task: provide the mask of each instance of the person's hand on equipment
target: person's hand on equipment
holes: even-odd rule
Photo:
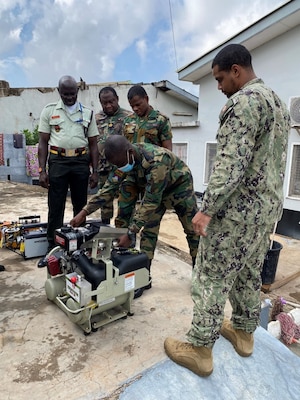
[[[72,227],[78,227],[82,225],[86,220],[86,216],[87,214],[85,210],[81,210],[76,216],[71,219],[70,224]]]

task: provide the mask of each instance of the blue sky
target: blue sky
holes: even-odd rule
[[[81,76],[88,84],[106,82],[125,81],[148,83],[163,80],[167,80],[193,93],[197,89],[191,84],[179,81],[176,70],[184,66],[286,2],[281,0],[98,0],[0,0],[0,80],[7,80],[12,87],[56,86],[60,77],[66,74],[74,76],[78,82]]]

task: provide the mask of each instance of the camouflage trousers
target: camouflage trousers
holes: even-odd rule
[[[162,202],[150,216],[148,221],[146,221],[141,232],[140,247],[141,251],[146,253],[150,260],[153,259],[158,237],[161,220],[167,209],[173,209],[176,213],[181,223],[185,233],[188,244],[191,257],[195,258],[197,254],[199,241],[199,236],[195,234],[192,224],[192,219],[198,210],[196,197],[194,193],[192,181],[190,181],[185,184],[180,185],[178,188],[174,188],[171,192],[163,195]],[[135,210],[136,203],[140,194],[143,196],[144,192],[143,188],[138,186],[135,182],[125,181],[120,185],[119,203],[118,216],[115,220],[115,227],[128,227]],[[143,206],[143,199],[140,205]]]
[[[224,316],[225,301],[229,298],[232,308],[232,321],[234,328],[243,330],[250,333],[254,332],[259,323],[260,313],[260,306],[261,272],[264,258],[268,250],[272,228],[267,226],[250,225],[224,219],[212,218],[207,229],[207,236],[200,239],[199,248],[195,267],[193,271],[191,295],[194,303],[192,324],[187,336],[189,342],[197,346],[203,346],[212,347],[219,336],[220,329]]]

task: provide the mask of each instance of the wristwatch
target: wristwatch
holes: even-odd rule
[[[38,170],[39,173],[45,172],[45,168],[39,167]]]

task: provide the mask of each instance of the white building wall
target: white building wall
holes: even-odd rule
[[[26,129],[33,131],[38,124],[40,114],[44,106],[52,102],[57,102],[59,98],[59,94],[56,88],[26,88],[24,89],[12,89],[10,93],[18,93],[21,95],[12,95],[0,97],[0,110],[1,114],[0,123],[0,133],[4,133],[4,151],[5,165],[0,167],[0,180],[4,180],[9,179],[13,181],[30,183],[32,178],[26,175],[25,162],[25,140],[23,140],[23,148],[14,149],[13,133],[20,133]],[[196,135],[188,135],[189,125],[196,125],[197,115],[197,103],[192,104],[183,97],[178,98],[171,95],[172,91],[163,91],[150,84],[142,84],[149,97],[149,102],[153,107],[169,117],[173,128],[172,129],[174,136],[178,142],[182,143],[182,139],[188,141]],[[95,113],[100,111],[101,107],[99,100],[99,93],[100,89],[110,84],[91,84],[84,90],[79,89],[78,100],[83,104],[92,109]],[[109,85],[114,87],[119,97],[119,102],[120,106],[131,111],[127,98],[127,93],[132,84],[122,83],[113,83]],[[195,132],[195,128],[191,129]]]
[[[288,106],[290,97],[300,95],[300,80],[299,65],[300,43],[299,39],[300,35],[300,25],[286,33],[268,42],[264,45],[252,51],[253,66],[257,76],[263,79],[265,83],[273,89]],[[218,116],[227,99],[221,92],[217,90],[217,84],[212,75],[207,75],[200,80],[199,97],[198,118],[200,122],[200,126],[195,134],[195,138],[193,142],[194,147],[190,151],[190,167],[194,175],[195,184],[196,190],[203,192],[206,188],[204,181],[205,153],[205,143],[208,141],[214,141],[218,127]],[[291,148],[293,143],[300,144],[300,136],[295,129],[291,129],[289,139],[289,144],[286,173],[284,188],[285,197],[284,208],[297,211],[300,211],[300,200],[287,198],[289,172],[291,167]]]
[[[253,52],[254,64],[257,75],[263,79],[265,83],[271,87],[280,97],[289,106],[289,98],[295,96],[300,96],[300,80],[299,65],[300,43],[299,39],[300,35],[300,25],[292,30],[260,47]],[[287,165],[284,186],[285,199],[284,202],[284,208],[297,211],[300,211],[300,200],[296,199],[292,199],[287,196],[291,164],[291,152],[293,143],[300,144],[300,136],[295,129],[291,129],[289,139],[289,146],[287,160]]]
[[[44,106],[49,103],[58,101],[59,97],[58,91],[54,88],[49,92],[43,93],[36,88],[25,88],[19,96],[14,96],[0,97],[0,108],[1,112],[0,127],[0,133],[19,133],[25,129],[33,130],[38,123],[40,114]],[[171,96],[168,93],[158,89],[150,84],[145,84],[144,87],[149,97],[149,102],[154,108],[159,110],[170,118],[171,123],[176,123],[181,122],[185,123],[197,120],[197,108],[186,103],[182,100]],[[99,101],[99,90],[107,84],[90,84],[86,90],[79,90],[78,99],[83,104],[97,112],[101,109]],[[127,93],[132,84],[121,84],[117,85],[111,84],[115,89],[119,97],[120,106],[131,111],[127,98]],[[192,116],[179,116],[172,114],[175,112],[183,112],[190,113]]]

